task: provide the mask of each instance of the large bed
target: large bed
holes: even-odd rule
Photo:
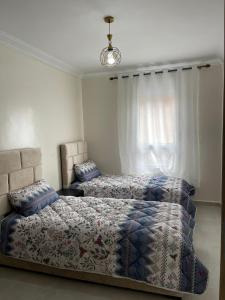
[[[8,193],[40,181],[42,177],[41,170],[41,158],[40,149],[25,149],[0,152],[0,214],[6,216],[1,223],[1,245],[0,264],[30,270],[72,278],[156,293],[179,297],[186,293],[203,294],[207,284],[208,272],[195,254],[192,242],[194,220],[180,204],[155,201],[145,201],[130,199],[117,199],[107,198],[62,196],[50,204],[27,216],[22,215],[12,210],[7,199]]]
[[[84,182],[80,182],[75,178],[74,166],[88,160],[87,145],[86,141],[77,141],[79,142],[66,143],[61,145],[61,157],[63,188],[77,189],[83,191],[84,196],[103,197],[130,199],[136,199],[148,201],[155,201],[177,203],[182,205],[193,218],[196,212],[196,208],[192,200],[195,190],[193,186],[189,184],[184,180],[179,178],[165,176],[163,175],[153,177],[148,175],[137,176],[123,175],[102,175]]]

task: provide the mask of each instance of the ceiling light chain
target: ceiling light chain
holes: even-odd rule
[[[109,33],[107,34],[108,42],[108,46],[102,49],[100,56],[100,61],[103,66],[113,67],[114,66],[120,64],[121,60],[121,54],[118,48],[112,46],[112,35],[110,29],[110,25],[114,20],[115,19],[111,16],[106,16],[104,19],[105,22],[109,24]]]

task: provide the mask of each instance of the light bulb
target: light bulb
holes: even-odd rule
[[[113,56],[113,54],[110,50],[110,52],[108,52],[107,58],[107,62],[110,66],[111,65],[115,64],[115,60]]]

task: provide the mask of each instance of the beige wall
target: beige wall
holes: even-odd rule
[[[197,199],[209,201],[221,202],[222,169],[222,122],[223,114],[222,116],[223,106],[223,74],[221,65],[216,65],[207,70],[206,68],[200,71],[200,92],[199,113],[200,117],[199,119],[200,141],[200,154],[201,178],[200,189],[196,197]]]
[[[88,149],[89,157],[95,160],[97,164],[103,172],[107,173],[120,174],[120,167],[118,143],[117,132],[116,107],[116,95],[117,91],[116,86],[116,81],[111,81],[106,77],[93,77],[95,78],[85,79],[82,82],[83,107],[84,119],[84,126],[85,138],[88,143]]]
[[[0,150],[25,147],[41,147],[43,155],[43,170],[44,176],[57,190],[61,185],[60,163],[58,145],[64,142],[76,140],[83,138],[82,99],[83,92],[83,104],[85,137],[88,142],[89,157],[95,160],[101,169],[107,173],[120,174],[120,166],[117,133],[116,108],[116,99],[117,81],[111,81],[106,77],[96,77],[83,79],[81,89],[81,80],[44,64],[0,43]],[[222,117],[222,69],[218,65],[201,71],[200,86],[200,117],[199,121],[200,129],[201,161],[201,187],[196,198],[200,200],[220,202],[221,181]]]
[[[89,157],[95,160],[99,166],[104,172],[111,173],[120,173],[120,166],[117,135],[116,106],[116,94],[117,84],[116,80],[110,81],[108,76],[104,77],[99,77],[85,78],[82,83],[83,97],[84,129],[86,139],[88,143]],[[199,200],[220,202],[221,188],[221,157],[222,145],[221,141],[222,131],[222,68],[218,64],[208,69],[201,70],[200,83],[200,104],[199,108],[200,114],[199,124],[200,128],[201,160],[201,186],[196,197]]]
[[[12,48],[7,47],[0,43],[0,150],[10,149],[15,148],[41,146],[43,157],[43,170],[44,176],[54,188],[58,189],[61,185],[61,179],[59,155],[58,145],[63,142],[71,141],[83,138],[82,102],[81,80],[44,64],[34,59],[24,55],[20,52]]]

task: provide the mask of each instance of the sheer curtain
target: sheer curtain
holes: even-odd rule
[[[118,128],[119,146],[121,166],[123,174],[150,174],[154,175],[160,173],[171,176],[181,177],[187,180],[194,185],[199,186],[199,155],[198,120],[198,69],[194,66],[192,70],[184,71],[180,69],[176,72],[171,72],[165,71],[161,74],[142,75],[141,73],[139,77],[118,78]]]

